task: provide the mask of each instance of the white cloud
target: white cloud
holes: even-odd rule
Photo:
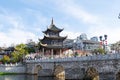
[[[104,36],[105,34],[108,35],[108,43],[115,43],[115,42],[120,40],[120,35],[119,37],[120,31],[119,32],[120,28],[116,26],[117,27],[111,26],[106,26],[102,25],[104,26],[100,25],[100,28],[99,26],[95,27],[92,27],[90,28],[88,34],[89,32],[90,36],[95,36],[95,35],[99,37],[100,36]]]
[[[33,41],[37,41],[38,37],[34,34],[30,32],[25,31],[16,29],[12,29],[7,33],[0,33],[0,46],[4,46],[5,43],[7,47],[8,46],[10,46],[12,44],[27,43],[25,42],[29,39],[33,39]]]
[[[23,24],[20,16],[6,16],[6,20],[7,18],[9,22],[12,26],[14,28],[22,29],[23,28],[24,30],[25,26]]]
[[[59,16],[61,16],[61,12],[63,17],[64,16],[65,16],[64,18],[74,19],[76,21],[75,24],[75,25],[78,24],[78,26],[81,26],[83,30],[84,26],[79,25],[79,23],[76,23],[79,22],[85,24],[86,31],[84,30],[86,34],[91,37],[94,36],[98,36],[106,34],[108,35],[108,41],[111,43],[120,40],[120,38],[118,34],[120,34],[119,22],[118,24],[114,22],[116,21],[111,22],[113,21],[109,20],[112,19],[111,16],[108,18],[106,16],[103,17],[104,14],[100,14],[101,16],[96,15],[89,12],[82,6],[80,4],[76,3],[78,1],[74,0],[60,0],[54,1],[56,0],[49,0],[53,2],[50,3],[54,3],[50,6],[50,8],[54,7],[55,8],[50,10],[57,10],[53,12],[57,13],[60,12],[60,14],[55,14],[51,11],[50,14],[46,14],[47,12],[47,8],[49,11],[49,7],[45,8],[47,6],[41,6],[47,1],[38,1],[40,0],[32,1],[34,0],[28,1],[22,0],[22,1],[30,6],[32,5],[33,6],[29,8],[25,7],[23,11],[26,11],[22,14],[17,15],[17,13],[15,13],[12,11],[6,9],[0,8],[0,29],[2,30],[4,27],[6,30],[7,31],[0,31],[0,46],[4,44],[11,45],[9,44],[16,43],[26,42],[28,38],[29,39],[37,40],[38,38],[38,36],[33,33],[39,32],[42,36],[43,35],[41,31],[41,30],[45,30],[47,28],[46,25],[49,25],[48,21],[51,20],[43,16],[45,16],[50,17],[48,16],[54,15],[54,17]],[[80,27],[75,26],[70,24],[68,19],[68,22],[64,22],[63,25],[61,24],[57,24],[55,25],[59,25],[65,26],[65,30],[60,34],[66,36],[68,36],[68,38],[70,38],[74,39],[82,33],[80,32],[75,32],[76,29],[79,29],[80,31]],[[29,25],[29,16],[31,20],[32,19],[31,16],[35,18],[36,19],[34,23],[30,23]],[[39,10],[39,9],[38,5],[39,5],[44,8],[42,9],[45,11]],[[36,31],[37,32],[28,31],[27,28],[28,27],[32,30]],[[25,21],[25,16],[27,16],[28,20],[27,18],[28,22],[27,23],[23,21]],[[5,26],[8,24],[9,28]],[[35,6],[36,2],[38,4]],[[25,13],[24,18],[23,15],[24,13]],[[70,27],[75,27],[75,29],[73,28]],[[118,25],[113,25],[116,24]],[[73,29],[75,30],[70,30]],[[105,18],[106,20],[104,20]],[[60,21],[59,19],[58,21]],[[72,22],[74,23],[74,21]],[[40,35],[39,37],[41,37]],[[21,16],[22,15],[22,18]]]
[[[11,15],[7,14],[9,13],[10,13],[8,10],[8,13],[7,12],[3,13],[0,14],[0,18],[1,18],[0,22],[2,25],[2,27],[3,25],[5,29],[6,28],[5,25],[9,25],[6,27],[16,28],[17,28],[21,29],[25,27],[22,22],[22,18],[19,16],[11,13]],[[4,11],[5,11],[5,10],[4,9]],[[9,28],[7,28],[7,29],[8,29]]]
[[[98,22],[98,17],[88,12],[84,9],[83,10],[82,6],[78,5],[78,4],[71,0],[60,0],[55,2],[60,11],[67,14],[67,15],[79,20],[80,21],[82,21],[87,24],[89,23],[90,24],[96,24],[97,23],[98,25],[99,20]]]
[[[116,15],[112,16],[108,16],[104,14],[97,15],[89,12],[87,11],[81,6],[76,3],[77,1],[76,2],[72,0],[61,0],[54,2],[59,6],[57,6],[61,12],[65,13],[66,14],[72,18],[73,18],[81,22],[82,22],[87,25],[88,28],[86,28],[86,32],[83,33],[85,33],[90,37],[96,36],[100,37],[98,36],[106,34],[108,35],[108,43],[113,43],[120,40],[119,33],[120,35],[120,32],[119,23],[116,23],[116,21],[113,17]],[[65,34],[69,34],[67,35],[71,37],[76,37],[77,35],[75,34],[81,35],[77,32],[73,33],[74,32],[65,32]],[[110,15],[111,13],[111,15],[114,13],[105,12],[108,13]],[[73,26],[68,26],[71,27]],[[83,25],[82,27],[84,27]],[[62,5],[59,5],[60,4]]]
[[[27,43],[25,42],[29,39],[33,39],[33,41],[37,41],[38,39],[38,37],[32,32],[25,30],[25,26],[28,27],[28,26],[22,23],[22,17],[15,15],[14,16],[6,14],[2,13],[4,14],[0,14],[0,18],[4,20],[2,21],[1,19],[0,23],[3,23],[1,24],[0,25],[1,30],[3,28],[5,28],[3,32],[2,30],[0,33],[0,46],[6,46],[4,45],[9,46],[12,44]],[[6,26],[7,25],[9,26]]]

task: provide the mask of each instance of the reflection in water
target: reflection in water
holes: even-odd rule
[[[39,77],[36,75],[0,75],[0,80],[65,80],[65,78],[61,78],[47,77]]]
[[[0,78],[0,80],[26,80],[25,77],[25,75],[1,75]]]
[[[54,80],[65,80],[65,77],[57,78],[55,76]]]

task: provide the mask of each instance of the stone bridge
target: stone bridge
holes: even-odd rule
[[[66,79],[81,79],[83,78],[85,74],[87,69],[92,67],[93,68],[97,70],[98,71],[100,80],[115,80],[117,76],[118,78],[120,75],[120,55],[118,52],[117,54],[113,54],[99,55],[89,56],[77,57],[65,58],[49,59],[43,59],[39,60],[41,59],[33,60],[26,60],[27,73],[30,74],[37,74],[39,76],[62,76],[64,75]]]

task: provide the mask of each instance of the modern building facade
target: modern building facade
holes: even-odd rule
[[[100,46],[100,44],[97,37],[93,37],[90,39],[88,39],[86,34],[84,33],[82,34],[75,39],[66,39],[69,40],[64,42],[64,46],[70,47],[71,49],[76,50],[84,51],[91,52],[94,50],[99,48]]]
[[[84,40],[82,41],[83,45],[83,50],[86,51],[91,52],[95,50],[96,49],[100,48],[100,45],[98,41],[86,40]]]
[[[94,41],[98,42],[98,38],[96,36],[94,37],[93,37],[89,40]]]

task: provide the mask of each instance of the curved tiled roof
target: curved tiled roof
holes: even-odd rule
[[[43,31],[44,33],[48,31],[60,32],[64,30],[62,29],[61,29],[55,26],[53,22],[53,18],[49,27],[48,27],[46,31]]]

